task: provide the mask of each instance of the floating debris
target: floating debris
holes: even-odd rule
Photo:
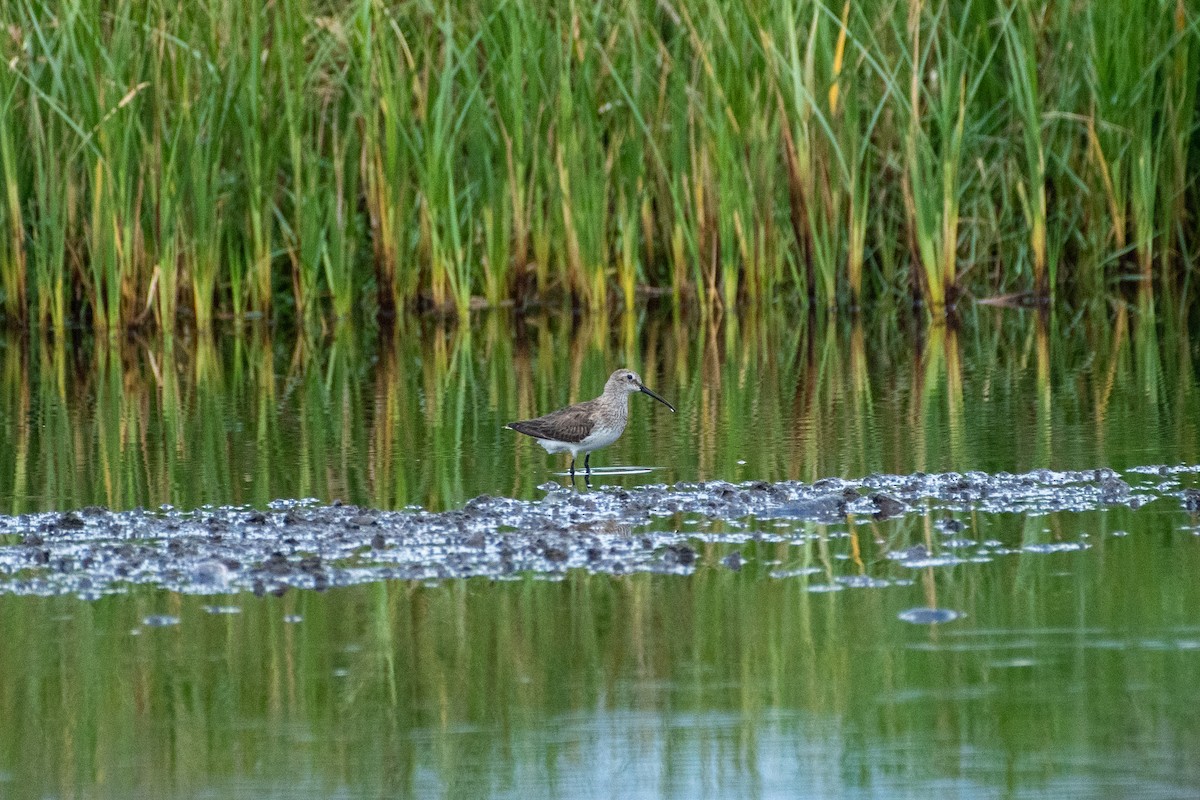
[[[935,523],[935,527],[944,534],[951,535],[957,534],[966,529],[967,525],[963,521],[950,517],[946,517],[939,520]]]
[[[984,561],[1012,553],[1056,553],[1088,549],[1086,534],[1073,541],[1022,544],[952,536],[967,528],[959,516],[1018,513],[1030,517],[1068,511],[1096,511],[1120,505],[1131,509],[1164,496],[1177,496],[1185,508],[1200,507],[1200,491],[1182,488],[1179,476],[1196,471],[1195,467],[1134,468],[1121,474],[1109,469],[988,474],[981,472],[869,476],[854,480],[832,478],[815,482],[686,482],[580,492],[557,483],[543,483],[544,498],[532,501],[483,495],[454,510],[436,513],[414,508],[386,511],[336,503],[324,506],[311,499],[273,501],[264,509],[208,506],[188,512],[168,506],[119,512],[101,508],[0,517],[0,529],[13,543],[0,546],[0,592],[33,595],[73,594],[87,599],[129,590],[130,586],[156,586],[184,593],[280,595],[292,589],[323,589],[381,580],[405,580],[427,585],[464,577],[561,579],[571,570],[614,575],[649,572],[685,575],[718,565],[736,572],[747,563],[746,548],[758,545],[805,548],[863,535],[882,519],[924,520],[931,514],[941,535],[921,544],[879,542],[885,556],[866,566],[871,575],[837,576],[837,565],[858,563],[848,548],[831,553],[816,567],[810,554],[767,573],[778,579],[829,572],[829,578],[810,592],[901,583],[894,567],[933,568]],[[743,548],[718,559],[706,552],[710,544]],[[1180,529],[1196,521],[1181,514]],[[750,560],[768,565],[759,553]]]

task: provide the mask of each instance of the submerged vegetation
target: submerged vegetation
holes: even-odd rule
[[[174,328],[182,317],[206,331],[218,317],[264,315],[310,322],[428,307],[465,314],[472,304],[557,298],[593,309],[631,302],[641,286],[708,308],[785,297],[829,307],[917,296],[935,316],[963,292],[1097,297],[1125,278],[1173,288],[1186,278],[1197,245],[1197,87],[1200,82],[1200,16],[1186,0],[1113,0],[1104,4],[1019,0],[805,0],[562,2],[546,6],[497,0],[385,3],[378,0],[223,0],[181,4],[150,0],[13,0],[0,7],[0,312],[10,325]]]

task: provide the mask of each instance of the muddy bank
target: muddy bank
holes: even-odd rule
[[[705,561],[699,549],[706,543],[781,542],[801,546],[817,537],[847,536],[853,525],[932,514],[939,537],[933,548],[924,543],[888,548],[885,558],[911,568],[984,560],[1015,551],[1049,552],[1088,548],[1087,538],[1016,547],[971,534],[969,520],[982,514],[1090,511],[1117,505],[1135,509],[1151,503],[1179,514],[1181,527],[1195,524],[1194,514],[1200,510],[1200,492],[1189,488],[1200,466],[1146,466],[1119,473],[1105,469],[1074,472],[1035,471],[1023,474],[959,473],[869,476],[858,480],[827,479],[816,483],[685,483],[631,488],[597,487],[584,492],[547,482],[542,500],[530,501],[482,496],[451,512],[381,511],[353,506],[280,501],[263,510],[226,507],[115,512],[95,506],[75,511],[0,517],[0,592],[45,595],[68,593],[90,598],[144,584],[197,594],[282,592],[290,588],[320,589],[386,579],[429,581],[476,576],[507,579],[530,574],[552,579],[574,569],[613,574],[647,571],[689,574]],[[728,551],[712,567],[741,570],[742,555]],[[835,589],[877,579],[858,574],[825,587]],[[775,570],[773,577],[790,577],[786,570]]]

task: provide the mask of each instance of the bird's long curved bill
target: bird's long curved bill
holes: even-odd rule
[[[662,397],[644,385],[640,385],[640,391],[652,397],[668,407],[673,412],[677,411],[672,405]]]

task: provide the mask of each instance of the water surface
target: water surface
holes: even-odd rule
[[[1197,472],[1171,471],[1172,490],[1139,509],[1119,502],[1076,510],[911,510],[891,519],[828,522],[663,516],[645,529],[686,533],[697,560],[679,574],[521,573],[495,578],[378,582],[320,592],[181,594],[139,585],[101,598],[0,596],[0,795],[16,797],[1046,797],[1199,797],[1200,706],[1200,523],[1172,492],[1197,485]],[[608,477],[598,486],[855,478],[876,473],[1114,469],[1124,479],[1154,483],[1158,465],[1199,464],[1197,356],[1186,321],[1117,308],[1062,319],[1000,309],[972,313],[961,328],[915,329],[891,319],[725,318],[705,321],[645,314],[609,320],[486,316],[464,329],[427,323],[385,333],[347,329],[307,339],[257,329],[208,341],[0,339],[0,506],[10,516],[96,504],[117,509],[237,504],[263,509],[279,497],[387,508],[455,509],[480,493],[539,500],[566,464],[499,426],[597,393],[613,367],[634,366],[680,413],[635,396],[629,431],[593,463],[654,470]],[[919,547],[974,556],[945,562],[892,556]],[[904,621],[923,608],[957,616],[939,624]],[[22,548],[19,527],[3,545]]]

